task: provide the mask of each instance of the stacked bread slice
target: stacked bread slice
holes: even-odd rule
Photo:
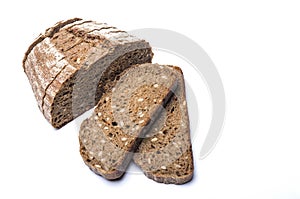
[[[178,72],[177,80],[178,84],[173,96],[164,109],[164,113],[159,116],[157,120],[148,132],[148,133],[136,152],[134,156],[134,162],[142,169],[146,176],[158,182],[167,183],[182,184],[191,180],[193,175],[194,166],[193,165],[193,159],[191,142],[190,133],[188,112],[185,93],[185,87],[183,75],[179,67],[174,67]]]
[[[39,107],[44,116],[55,128],[59,128],[96,105],[92,115],[81,124],[79,135],[80,153],[86,165],[93,171],[109,180],[118,179],[124,174],[130,162],[134,161],[147,176],[155,181],[164,183],[181,184],[188,182],[192,179],[194,168],[187,106],[183,73],[178,66],[151,64],[153,54],[149,43],[107,24],[76,18],[59,22],[37,38],[28,49],[23,60],[23,67],[31,85]]]
[[[192,179],[193,171],[193,160],[189,128],[189,121],[185,96],[185,92],[183,76],[180,68],[172,66],[155,64],[143,64],[131,67],[123,72],[113,88],[101,98],[91,117],[83,122],[79,134],[80,148],[80,152],[86,165],[90,167],[94,172],[103,176],[108,179],[117,179],[123,175],[128,165],[133,157],[136,164],[142,169],[146,176],[158,182],[180,184],[184,183]]]

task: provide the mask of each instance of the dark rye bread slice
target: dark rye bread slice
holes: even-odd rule
[[[178,71],[172,67],[155,64],[144,64],[137,65],[126,70],[120,77],[113,89],[102,96],[91,117],[87,119],[82,123],[79,134],[80,150],[81,155],[85,163],[93,171],[108,179],[116,179],[121,177],[124,173],[128,165],[132,158],[134,152],[139,145],[142,139],[172,95],[177,86]]]
[[[118,29],[105,23],[99,23],[92,21],[85,21],[78,18],[68,20],[59,22],[38,37],[29,47],[23,60],[23,67],[32,87],[39,108],[45,117],[55,128],[59,128],[91,108],[95,106],[104,92],[111,87],[114,81],[123,70],[134,64],[150,63],[153,55],[150,45],[145,41],[130,35],[124,31]]]
[[[160,116],[151,128],[145,139],[143,140],[134,156],[134,161],[142,170],[146,176],[155,181],[168,184],[182,184],[191,180],[193,176],[193,172],[194,168],[193,163],[193,158],[190,134],[189,121],[186,99],[185,92],[185,88],[183,74],[181,73],[178,79],[178,85],[174,95]]]

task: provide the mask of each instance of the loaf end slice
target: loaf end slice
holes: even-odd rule
[[[74,18],[72,19],[60,22],[48,29],[35,40],[29,47],[25,54],[23,61],[23,67],[31,85],[39,108],[45,117],[55,128],[59,128],[71,121],[86,111],[94,107],[104,93],[113,86],[113,82],[121,72],[132,65],[151,62],[153,54],[150,46],[148,42],[128,34],[128,33],[108,24]]]
[[[94,111],[93,115],[82,123],[79,134],[80,149],[80,153],[86,165],[94,172],[110,180],[120,178],[124,173],[133,155],[143,138],[173,94],[177,86],[177,79],[176,70],[173,68],[156,64],[144,64],[137,65],[125,70],[120,76],[119,80],[116,80],[115,86],[108,92],[103,95]]]
[[[151,128],[145,139],[143,140],[134,156],[134,161],[142,170],[147,177],[155,181],[168,184],[183,184],[191,180],[193,176],[193,169],[194,171],[192,148],[190,135],[189,120],[186,100],[185,95],[185,88],[183,75],[179,67],[175,67],[178,72],[178,85],[174,95],[158,119]]]

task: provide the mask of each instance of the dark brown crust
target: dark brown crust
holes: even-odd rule
[[[50,37],[51,37],[63,27],[67,25],[75,22],[76,21],[83,20],[79,18],[73,18],[68,20],[62,21],[61,21],[57,23],[52,27],[47,29],[44,34],[39,35],[39,36],[28,48],[25,54],[22,63],[24,71],[25,69],[25,63],[27,59],[27,57],[35,46],[44,40],[45,38]]]
[[[153,180],[159,183],[170,184],[174,184],[179,185],[187,183],[192,180],[193,176],[193,173],[192,173],[188,175],[175,178],[169,177],[157,176],[150,172],[144,172],[144,173],[148,178]]]
[[[167,66],[172,67],[176,70],[181,73],[182,76],[183,74],[183,73],[180,67],[171,65],[167,65]]]

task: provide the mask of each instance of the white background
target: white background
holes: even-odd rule
[[[248,198],[300,198],[300,77],[300,1],[285,0],[277,1],[256,0],[248,1],[235,0],[221,1],[154,1],[91,1],[87,0],[77,1],[17,1],[11,0],[0,2],[1,28],[0,36],[1,73],[0,84],[1,88],[0,181],[0,198],[76,198],[124,197],[129,196],[153,198],[163,195],[167,198],[229,198],[233,199]],[[125,30],[141,28],[164,28],[182,33],[197,42],[211,57],[221,76],[225,88],[227,109],[225,124],[221,138],[213,152],[203,160],[199,160],[200,145],[208,127],[202,124],[197,130],[200,135],[194,143],[195,169],[195,177],[192,182],[181,186],[160,184],[148,179],[142,174],[127,174],[122,180],[111,182],[93,174],[83,163],[78,151],[77,129],[80,118],[57,131],[51,127],[38,110],[35,99],[21,64],[24,52],[37,35],[56,22],[71,17],[79,17],[108,23]],[[207,121],[209,117],[208,107],[203,112],[208,112],[206,117],[201,113],[202,120]],[[176,60],[169,59],[168,64],[177,64]],[[209,100],[199,101],[207,103],[206,107],[210,106]],[[205,88],[201,87],[205,99]],[[157,56],[154,61],[161,61]],[[199,78],[199,85],[204,83]]]

